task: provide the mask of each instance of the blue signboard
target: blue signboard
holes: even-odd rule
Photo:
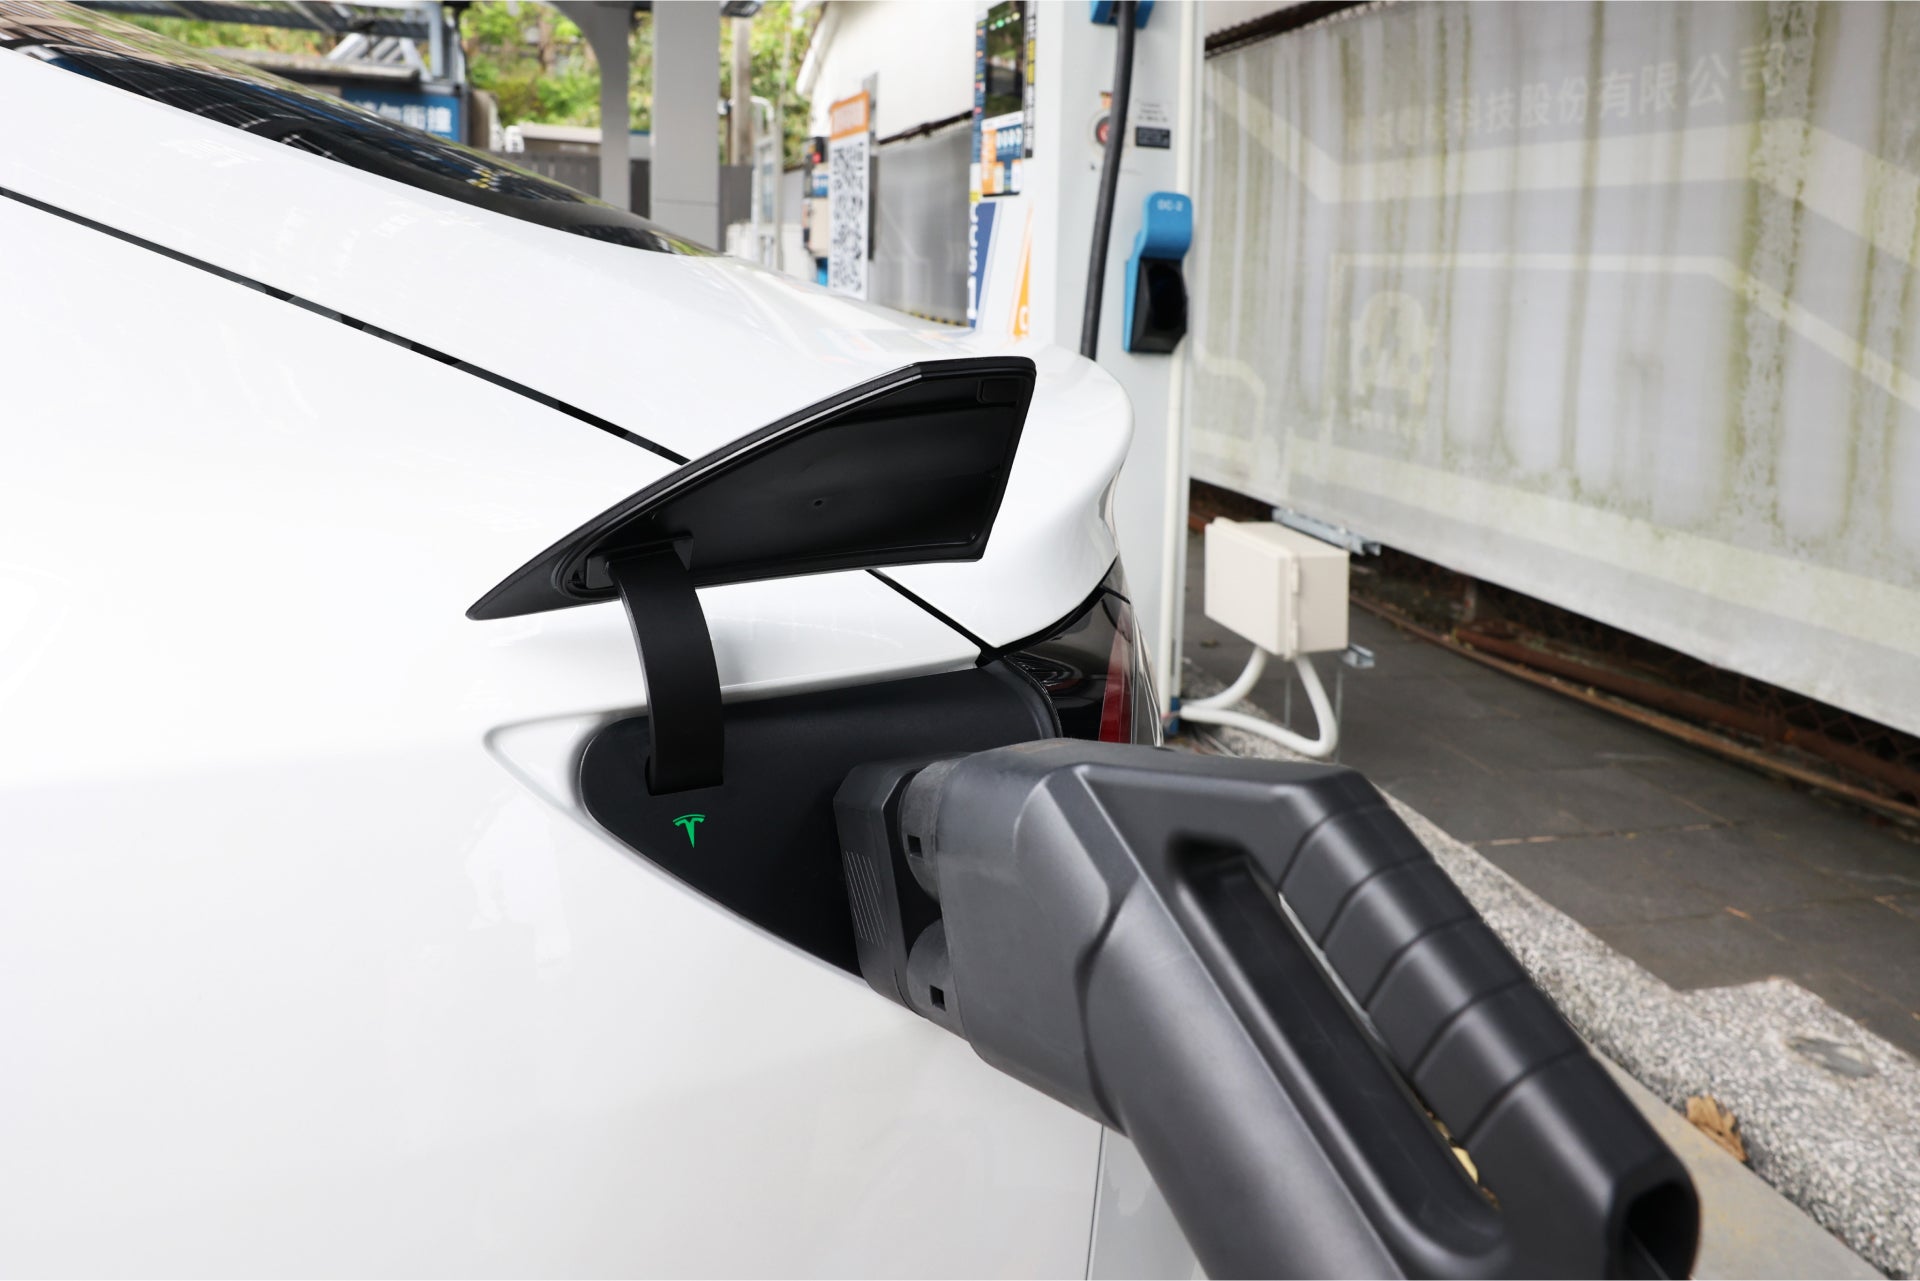
[[[343,86],[342,96],[347,102],[374,112],[384,118],[457,142],[462,140],[461,104],[457,95],[405,90],[378,89],[355,85]]]

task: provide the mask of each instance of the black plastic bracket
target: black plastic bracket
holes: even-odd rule
[[[625,606],[646,680],[649,704],[650,749],[645,774],[647,789],[655,795],[720,785],[723,780],[724,726],[716,661],[708,627],[679,544],[667,543],[627,552],[608,563],[608,573]]]

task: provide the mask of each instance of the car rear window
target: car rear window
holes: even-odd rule
[[[651,252],[702,254],[710,252],[639,217],[490,155],[394,122],[316,90],[277,78],[238,62],[177,44],[136,27],[88,10],[59,4],[0,3],[0,47],[315,155],[468,204],[569,233]]]

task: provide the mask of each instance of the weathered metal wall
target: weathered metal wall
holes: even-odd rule
[[[910,313],[955,324],[966,324],[969,207],[967,193],[971,146],[971,127],[965,123],[879,146],[874,158],[875,236],[872,251],[871,278],[872,300]]]
[[[1395,4],[1223,54],[1208,62],[1197,301],[1189,386],[1195,475],[1348,525],[1398,547],[1913,732],[1920,732],[1920,137],[1920,4]]]

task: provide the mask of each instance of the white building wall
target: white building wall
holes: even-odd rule
[[[859,91],[866,76],[876,76],[874,132],[881,139],[928,122],[947,118],[972,110],[975,6],[962,0],[830,0],[822,20],[824,38],[815,39],[819,68],[811,88],[811,133],[826,135],[830,103]]]

